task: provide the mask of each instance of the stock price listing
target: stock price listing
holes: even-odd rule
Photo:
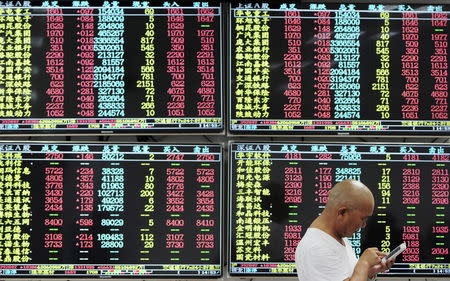
[[[381,132],[388,134],[449,135],[450,128],[448,87],[449,83],[448,50],[449,32],[448,24],[450,5],[406,5],[312,3],[280,4],[236,3],[230,8],[231,32],[229,62],[231,71],[229,105],[230,132],[237,134],[279,134],[290,132],[301,134],[377,134]]]
[[[207,2],[193,2],[186,6],[180,6],[175,2],[135,1],[1,1],[0,9],[0,132],[12,134],[36,132],[53,133],[105,133],[172,132],[176,131],[217,132],[223,129],[221,79],[221,7]]]
[[[450,277],[449,231],[450,207],[449,203],[450,181],[450,146],[406,144],[330,144],[258,143],[232,143],[230,149],[230,215],[230,261],[230,273],[236,275],[276,275],[285,276],[295,274],[295,248],[311,223],[322,211],[327,201],[329,191],[335,183],[347,179],[363,181],[371,190],[375,199],[375,210],[366,227],[356,232],[349,239],[357,257],[368,247],[376,247],[385,252],[389,252],[402,242],[406,242],[407,248],[389,271],[378,275],[388,277]]]
[[[177,277],[221,276],[222,263],[221,249],[222,233],[221,203],[222,193],[222,150],[220,145],[165,145],[122,144],[0,143],[0,246],[0,275],[5,278],[48,277],[133,277],[146,278],[162,276]]]

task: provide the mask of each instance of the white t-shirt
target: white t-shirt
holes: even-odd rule
[[[352,274],[357,261],[355,254],[347,238],[343,238],[345,246],[341,244],[331,236],[320,229],[314,228],[308,228],[304,236],[299,243],[296,250],[295,258],[299,280],[302,281],[340,281],[350,277]]]

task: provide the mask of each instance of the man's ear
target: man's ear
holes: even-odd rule
[[[342,207],[338,209],[338,216],[343,216],[348,210],[346,207]]]

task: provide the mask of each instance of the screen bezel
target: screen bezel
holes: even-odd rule
[[[114,135],[129,136],[162,135],[178,135],[181,133],[187,135],[226,135],[226,77],[226,63],[224,54],[226,53],[225,47],[226,47],[225,35],[226,25],[225,14],[226,4],[222,1],[212,0],[208,2],[218,6],[220,14],[218,23],[220,34],[217,36],[220,41],[218,44],[220,47],[218,59],[220,59],[219,72],[219,76],[215,80],[220,83],[218,87],[221,93],[216,95],[221,99],[219,108],[220,112],[219,116],[210,118],[220,119],[220,123],[218,123],[218,127],[210,128],[170,128],[170,125],[166,128],[148,129],[137,129],[133,128],[115,129],[93,129],[83,128],[79,129],[75,128],[49,129],[0,129],[0,136],[17,137],[30,136],[47,136],[51,135],[60,136],[110,136]],[[56,121],[54,124],[59,124],[57,120],[70,119],[84,120],[89,118],[78,117],[48,118],[38,116],[23,120],[33,120],[52,119]],[[179,1],[180,4],[190,8],[192,7],[192,2],[186,1]],[[145,119],[148,117],[130,117],[126,116],[119,119]],[[0,118],[0,121],[16,120],[21,118]],[[125,3],[122,7],[128,7],[126,5],[131,5],[132,1],[119,1]],[[207,117],[191,117],[187,116],[180,119],[189,119],[196,118],[201,119]],[[95,0],[87,0],[92,4],[104,2]],[[169,119],[172,117],[164,116],[162,117],[157,117],[154,119]],[[100,116],[92,119],[101,120]],[[159,1],[162,7],[164,1]],[[103,119],[107,120],[112,118],[104,117]],[[41,0],[36,3],[46,2]],[[30,5],[33,7],[33,0]],[[66,5],[63,2],[61,6]],[[183,123],[175,123],[180,125]],[[188,81],[188,76],[185,80]],[[103,124],[101,123],[93,123],[96,124]],[[215,123],[207,123],[210,124],[217,124]]]
[[[226,223],[225,222],[225,202],[226,198],[225,181],[225,165],[226,161],[225,154],[225,143],[191,142],[176,143],[172,142],[130,142],[128,141],[116,142],[67,141],[26,141],[0,140],[0,145],[49,145],[53,144],[68,145],[126,145],[130,146],[135,145],[154,145],[163,146],[167,145],[174,146],[178,145],[185,146],[193,146],[197,145],[204,146],[217,147],[221,150],[219,151],[220,159],[220,177],[218,181],[219,187],[219,198],[217,203],[219,206],[218,216],[219,215],[218,223],[220,224],[219,231],[219,236],[218,240],[220,244],[219,251],[219,264],[221,268],[219,275],[167,275],[163,276],[141,275],[128,276],[112,275],[88,275],[90,276],[64,275],[55,276],[49,275],[33,275],[25,276],[4,275],[0,274],[0,278],[7,280],[35,280],[40,279],[47,280],[51,279],[80,280],[107,279],[120,280],[155,279],[173,279],[177,280],[182,279],[217,279],[223,277],[225,272],[225,256],[226,252],[224,249],[224,239]],[[113,160],[104,160],[108,162]]]
[[[228,8],[227,40],[228,44],[227,52],[228,80],[227,82],[228,86],[227,97],[228,105],[227,125],[226,130],[228,136],[237,137],[325,137],[375,137],[381,134],[387,137],[400,137],[423,138],[429,137],[438,138],[448,138],[450,135],[450,126],[447,126],[448,131],[418,131],[412,130],[399,132],[393,131],[365,131],[351,130],[347,131],[341,130],[325,131],[320,131],[316,132],[303,130],[298,132],[275,130],[231,130],[231,124],[233,120],[244,120],[239,118],[233,119],[231,104],[234,97],[233,92],[233,84],[231,72],[232,61],[231,50],[231,45],[232,31],[231,20],[232,16],[231,1],[226,1],[229,3]],[[426,1],[424,0],[414,0],[407,3],[396,0],[383,0],[379,1],[361,0],[348,0],[344,3],[333,0],[321,0],[317,1],[309,0],[305,0],[300,3],[352,4],[398,4],[403,4],[420,5],[431,4],[450,5],[441,1],[435,0]],[[342,121],[353,121],[358,119],[349,120],[343,118]],[[239,1],[243,3],[253,3],[250,1]],[[320,119],[310,119],[316,121],[325,121]],[[249,119],[256,122],[259,119]],[[285,121],[291,121],[288,119],[279,119]],[[270,121],[270,119],[262,119],[260,120]],[[274,1],[266,1],[269,3],[274,3]],[[439,120],[442,121],[450,121],[450,117],[448,120]],[[300,119],[299,120],[304,121],[307,119]]]
[[[427,143],[423,142],[417,143],[409,142],[405,143],[393,142],[352,142],[338,143],[335,141],[291,141],[287,140],[270,142],[268,141],[251,139],[247,141],[243,140],[230,140],[228,143],[228,177],[229,181],[227,187],[229,191],[227,201],[228,199],[228,228],[227,232],[228,238],[228,247],[227,251],[228,255],[227,259],[228,263],[228,271],[227,269],[228,276],[246,278],[268,278],[272,277],[281,278],[291,278],[298,275],[297,273],[291,274],[262,273],[258,274],[250,273],[231,273],[230,264],[236,261],[231,261],[232,232],[232,227],[233,193],[231,180],[232,178],[231,164],[232,150],[231,148],[233,144],[287,144],[310,145],[316,144],[333,145],[379,145],[406,146],[410,145],[412,146],[416,145],[423,146],[445,146],[450,148],[450,143]],[[443,276],[428,274],[416,275],[410,274],[400,275],[395,273],[392,275],[382,275],[376,278],[401,279],[409,278],[442,279],[448,279],[450,276],[450,272],[443,275]],[[241,263],[256,264],[259,262],[242,262]],[[270,262],[273,263],[282,263],[293,264],[288,262]]]

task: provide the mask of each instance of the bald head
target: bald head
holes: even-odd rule
[[[350,209],[358,209],[366,207],[368,204],[373,206],[374,202],[374,198],[372,193],[369,188],[359,181],[355,180],[345,180],[338,183],[330,190],[327,204],[326,205],[326,209],[330,208],[335,209],[342,207],[346,207]]]

